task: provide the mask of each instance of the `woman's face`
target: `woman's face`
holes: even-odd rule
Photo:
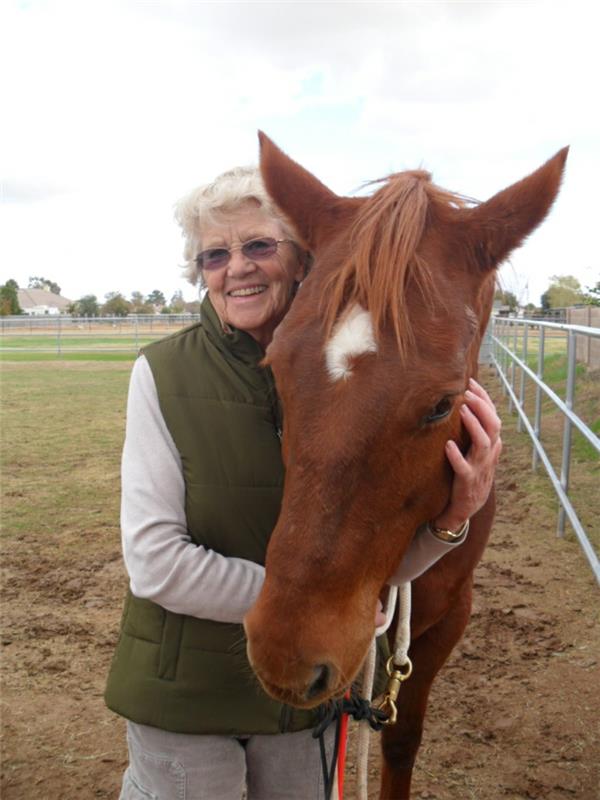
[[[231,214],[223,215],[217,223],[204,225],[200,229],[202,251],[212,248],[233,248],[229,262],[224,266],[213,270],[205,269],[202,274],[213,306],[222,321],[248,333],[265,348],[270,343],[275,329],[287,312],[292,299],[294,283],[303,279],[303,267],[297,247],[288,241],[279,243],[275,254],[265,259],[253,261],[244,255],[239,246],[248,240],[269,237],[279,240],[288,238],[279,222],[268,216],[261,208],[249,203]]]

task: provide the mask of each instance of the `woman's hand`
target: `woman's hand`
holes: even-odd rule
[[[382,599],[378,599],[376,608],[375,617],[375,626],[376,628],[380,627],[386,623],[387,617],[384,611],[383,604],[381,600]]]
[[[453,440],[446,443],[446,454],[455,474],[449,503],[441,514],[432,521],[435,527],[456,531],[485,504],[490,492],[502,447],[500,436],[501,422],[492,401],[487,392],[472,378],[469,383],[469,389],[465,394],[465,403],[460,410],[463,423],[470,435],[471,445],[465,457]]]

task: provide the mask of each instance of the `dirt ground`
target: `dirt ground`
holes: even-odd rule
[[[526,798],[598,800],[599,795],[600,736],[598,727],[600,687],[598,605],[599,589],[576,541],[555,537],[555,514],[548,500],[547,480],[531,475],[527,436],[514,433],[514,420],[505,424],[505,450],[498,478],[499,509],[491,543],[476,574],[476,596],[472,620],[465,637],[434,685],[414,785],[414,797],[441,800],[509,800]],[[3,729],[2,798],[6,800],[82,800],[86,798],[116,798],[126,759],[123,722],[103,708],[102,695],[105,675],[113,651],[125,582],[115,527],[95,548],[84,568],[76,551],[54,546],[45,535],[19,534],[4,548],[2,685]],[[371,796],[377,797],[378,753],[373,737]]]

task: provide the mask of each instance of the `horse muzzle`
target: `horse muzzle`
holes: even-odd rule
[[[246,616],[244,624],[247,640],[247,653],[249,662],[264,690],[276,700],[301,708],[311,708],[333,697],[341,696],[360,668],[369,642],[356,643],[346,626],[338,625],[337,630],[325,629],[318,630],[311,615],[303,621],[296,624],[284,615],[273,616],[261,613],[260,602]],[[346,636],[340,634],[345,630]]]

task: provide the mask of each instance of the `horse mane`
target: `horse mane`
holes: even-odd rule
[[[414,338],[407,307],[407,288],[410,283],[414,283],[426,303],[430,304],[433,299],[444,301],[428,263],[417,252],[433,205],[437,208],[463,208],[474,201],[441,188],[431,183],[431,174],[421,169],[392,174],[385,178],[371,182],[384,185],[371,196],[359,211],[350,232],[350,253],[340,269],[329,275],[324,286],[321,309],[328,338],[343,309],[357,303],[370,312],[375,335],[380,337],[384,324],[391,323],[401,355],[405,355]]]

